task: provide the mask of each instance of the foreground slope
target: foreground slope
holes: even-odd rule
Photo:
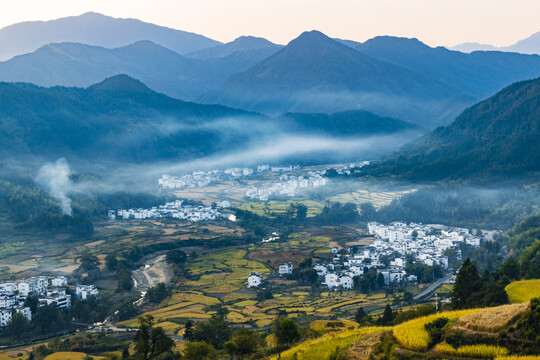
[[[6,60],[14,56],[34,51],[40,47],[49,43],[68,42],[75,42],[111,48],[124,46],[142,40],[149,40],[179,53],[193,52],[201,49],[219,45],[220,43],[201,35],[159,26],[134,19],[119,19],[96,13],[89,12],[78,16],[67,17],[49,21],[36,21],[24,22],[8,26],[0,30],[0,60]]]
[[[540,79],[514,83],[490,98],[467,109],[449,126],[438,128],[402,150],[399,154],[384,161],[371,169],[371,174],[375,175],[392,174],[415,179],[431,180],[464,178],[517,177],[540,171],[540,96]]]

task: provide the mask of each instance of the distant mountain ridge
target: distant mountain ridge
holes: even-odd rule
[[[402,38],[386,36],[380,36],[371,39],[355,48],[360,52],[373,58],[399,65],[411,70],[438,80],[457,89],[464,93],[481,99],[491,95],[513,82],[540,76],[540,56],[497,52],[476,52],[469,54],[449,50],[443,47],[432,48],[416,39]]]
[[[32,21],[15,24],[0,29],[0,60],[8,60],[14,56],[32,52],[47,44],[65,42],[74,42],[109,48],[115,48],[125,46],[141,40],[148,40],[181,54],[215,46],[221,43],[200,35],[147,23],[134,19],[119,19],[96,13],[90,12],[77,16],[67,17],[49,21]]]
[[[284,46],[275,44],[263,38],[248,36],[242,36],[231,42],[200,50],[191,53],[185,54],[186,57],[198,59],[221,58],[228,56],[237,52],[262,51],[264,50],[268,57],[269,56],[276,52]]]
[[[243,73],[235,74],[217,89],[200,98],[204,102],[226,104],[230,106],[265,112],[333,112],[351,108],[364,109],[387,116],[409,119],[405,117],[411,108],[411,100],[420,98],[437,102],[451,97],[460,91],[434,79],[393,64],[368,57],[349,47],[331,39],[316,30],[302,34],[278,52]]]
[[[482,44],[471,42],[460,44],[449,48],[449,49],[459,51],[465,52],[469,53],[475,51],[494,51],[513,52],[525,54],[535,54],[540,55],[540,32],[537,32],[528,37],[517,42],[509,46],[503,47],[496,47],[492,45],[486,44]]]
[[[514,83],[491,97],[465,110],[452,124],[437,129],[404,148],[397,154],[368,169],[373,176],[392,175],[418,180],[465,179],[517,178],[540,172],[540,87],[540,78],[532,80]]]
[[[258,143],[265,139],[280,136],[297,136],[306,139],[315,134],[317,138],[345,137],[349,139],[377,135],[388,135],[409,131],[416,136],[418,132],[416,126],[396,119],[382,118],[370,113],[354,112],[330,115],[318,114],[298,114],[271,118],[258,114],[219,105],[204,105],[177,100],[155,92],[140,81],[125,75],[116,75],[87,88],[59,87],[44,88],[25,83],[0,83],[0,155],[6,158],[30,156],[38,156],[53,160],[62,157],[96,163],[121,161],[127,163],[181,160],[185,161],[212,155],[244,150],[253,142]]]

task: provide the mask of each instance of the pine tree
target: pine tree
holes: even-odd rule
[[[362,322],[367,315],[367,314],[362,307],[359,307],[355,315],[355,321],[358,323],[362,323]]]
[[[451,304],[454,309],[460,309],[474,307],[474,293],[479,291],[482,287],[482,283],[476,267],[471,262],[469,258],[467,258],[461,267],[457,275],[451,298]]]
[[[383,313],[382,319],[381,321],[384,326],[392,325],[393,324],[394,316],[392,309],[388,303]]]

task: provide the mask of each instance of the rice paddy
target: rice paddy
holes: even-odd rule
[[[493,359],[497,357],[505,356],[509,353],[507,349],[499,346],[482,344],[470,345],[465,345],[458,348],[454,348],[448,344],[445,343],[436,345],[436,352],[447,355],[468,358]]]
[[[465,315],[459,318],[457,323],[461,326],[466,327],[472,330],[491,332],[496,332],[505,327],[517,319],[523,311],[527,309],[529,303],[505,305],[491,308],[485,308],[470,314]]]
[[[540,297],[540,279],[536,279],[534,280],[528,280],[516,281],[511,283],[507,285],[505,289],[508,295],[510,303],[520,303],[529,302],[531,298]]]
[[[359,329],[343,331],[336,333],[330,333],[319,338],[306,341],[280,354],[280,357],[276,356],[271,359],[275,360],[280,359],[286,360],[291,359],[296,359],[300,360],[304,359],[308,360],[319,359],[329,359],[332,354],[338,349],[345,349],[352,343],[367,335],[392,329],[388,327],[365,327]]]
[[[409,349],[417,351],[426,351],[429,345],[430,337],[429,333],[425,330],[424,325],[433,321],[439,318],[447,318],[450,320],[455,319],[470,313],[477,311],[477,309],[472,309],[468,310],[464,310],[439,313],[411,320],[394,327],[393,334],[401,345]]]

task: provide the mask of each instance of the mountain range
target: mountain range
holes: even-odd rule
[[[385,117],[413,122],[426,129],[448,124],[468,106],[493,94],[513,82],[540,77],[540,56],[493,51],[464,53],[440,47],[432,48],[415,39],[380,36],[362,43],[341,39],[332,39],[317,31],[305,32],[284,47],[262,38],[243,36],[224,44],[193,34],[128,19],[117,19],[94,13],[87,14],[45,22],[20,23],[0,30],[0,44],[8,44],[1,51],[9,52],[14,43],[21,49],[40,46],[34,50],[0,63],[0,81],[32,83],[41,86],[86,87],[118,74],[126,74],[141,81],[155,91],[174,98],[208,104],[218,104],[276,116],[285,113],[338,113],[363,110]]]
[[[537,32],[527,38],[521,40],[512,45],[504,47],[497,47],[492,45],[486,44],[481,44],[473,42],[469,42],[450,47],[451,50],[455,50],[464,52],[483,51],[496,51],[513,52],[525,54],[540,54],[540,32]]]
[[[201,35],[159,26],[134,19],[117,19],[97,13],[90,12],[77,16],[67,17],[49,21],[32,21],[19,23],[0,29],[0,60],[8,60],[14,56],[32,52],[46,44],[64,42],[74,42],[110,48],[122,47],[141,40],[149,40],[181,54],[215,46],[221,43]]]
[[[177,100],[155,92],[141,82],[126,75],[117,75],[87,88],[59,87],[44,88],[25,83],[0,83],[0,154],[6,157],[32,155],[53,159],[64,157],[90,161],[154,162],[164,160],[180,160],[185,161],[218,153],[223,154],[236,150],[245,149],[253,141],[257,142],[270,137],[299,134],[305,137],[310,135],[346,137],[358,139],[376,134],[392,134],[407,131],[419,132],[417,126],[398,120],[385,118],[366,112],[353,112],[333,115],[327,122],[323,115],[298,114],[275,118],[219,105],[205,105]],[[324,121],[304,121],[311,116]],[[333,128],[338,122],[339,128]]]
[[[332,112],[350,109],[365,109],[375,113],[418,123],[428,128],[451,122],[465,107],[494,93],[512,82],[540,76],[540,56],[503,53],[465,54],[441,48],[431,48],[417,40],[391,37],[378,37],[352,48],[334,40],[317,31],[304,33],[278,52],[242,73],[233,75],[216,89],[202,96],[199,101],[222,104],[262,112]]]
[[[493,96],[467,109],[450,125],[436,129],[404,148],[397,154],[382,161],[368,171],[373,175],[391,175],[418,180],[463,179],[523,178],[540,171],[540,98],[540,79],[513,83]]]

